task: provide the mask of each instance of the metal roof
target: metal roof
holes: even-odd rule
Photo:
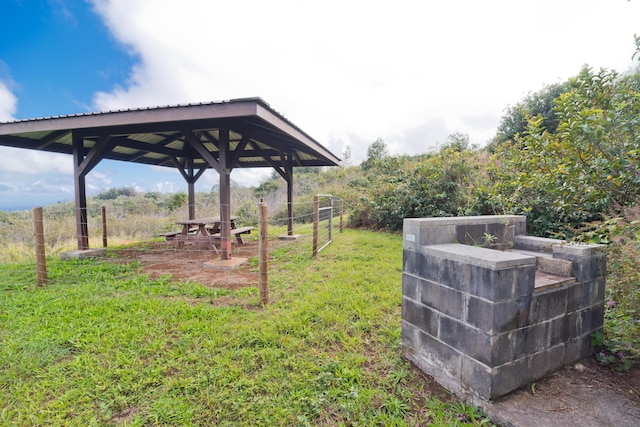
[[[36,118],[0,123],[0,145],[45,151],[72,154],[74,136],[82,139],[84,148],[89,151],[98,144],[107,144],[107,148],[100,150],[100,158],[160,166],[175,167],[191,162],[195,169],[210,168],[210,163],[204,158],[209,156],[200,149],[204,147],[215,160],[219,158],[219,133],[221,128],[229,130],[229,140],[230,168],[247,167],[283,167],[285,157],[292,160],[294,166],[338,166],[341,160],[303,131],[273,109],[262,98],[244,98],[217,102],[133,109],[115,111]]]

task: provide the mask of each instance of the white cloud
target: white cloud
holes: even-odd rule
[[[61,181],[57,179],[50,179],[53,177],[43,177],[43,179],[37,179],[31,183],[27,191],[42,194],[65,194],[69,196],[73,196],[74,192],[74,188],[73,184],[70,184],[68,180]]]
[[[269,168],[237,168],[232,170],[231,177],[232,181],[241,186],[249,186],[256,185],[260,182],[271,176],[273,169]],[[211,181],[209,188],[219,184],[219,180],[218,175],[214,173],[212,176],[216,181]]]
[[[156,185],[156,191],[163,193],[168,193],[183,192],[185,191],[184,186],[180,186],[175,182],[169,181],[165,181],[163,182],[156,182],[155,187]]]
[[[73,176],[73,167],[72,156],[58,153],[47,153],[33,150],[29,150],[10,147],[0,147],[0,170],[4,174],[15,176],[19,175],[30,176],[43,174],[54,173]]]
[[[112,182],[112,180],[107,174],[99,172],[93,172],[93,173],[89,175],[92,179],[98,182],[102,185],[110,185]]]
[[[8,87],[4,82],[0,80],[0,122],[12,121],[17,110],[17,99],[14,94],[10,91]]]
[[[106,189],[110,188],[112,181],[111,177],[105,173],[96,171],[93,171],[86,175],[86,180],[85,182],[88,193],[96,193]]]
[[[281,0],[275,1],[172,0],[90,0],[114,36],[137,60],[127,80],[107,91],[94,93],[92,109],[105,110],[259,96],[339,156],[350,146],[354,165],[364,160],[368,145],[378,138],[385,139],[392,154],[415,154],[433,149],[454,132],[468,133],[472,143],[483,144],[492,137],[506,107],[519,101],[527,93],[577,74],[583,64],[625,71],[631,65],[640,1],[580,0],[517,2],[510,0],[458,0],[449,2],[360,0]],[[27,191],[72,193],[72,156],[0,147],[0,193],[22,196]],[[185,191],[186,185],[178,173],[170,168],[141,173],[131,182],[132,173],[119,165],[103,162],[86,177],[90,192],[114,186],[129,186],[141,191]],[[14,120],[18,103],[8,66],[0,60],[0,121]],[[268,169],[234,169],[231,178],[241,185],[255,184],[273,172]],[[215,171],[208,171],[198,180],[197,189],[205,192],[219,182]],[[56,12],[74,24],[62,2]]]
[[[9,182],[0,182],[0,193],[11,193],[17,191],[17,189],[13,183]]]
[[[140,58],[125,85],[95,94],[94,103],[99,110],[259,96],[338,155],[351,144],[354,161],[363,159],[367,146],[379,137],[388,140],[391,153],[414,153],[440,141],[453,132],[469,133],[472,143],[482,144],[492,137],[505,107],[518,101],[528,92],[575,75],[583,64],[624,70],[631,64],[632,38],[640,8],[640,2],[584,0],[517,2],[504,0],[439,2],[407,1],[392,3],[385,1],[264,1],[154,0],[94,0],[94,4],[117,39]]]
[[[0,194],[2,194],[2,204],[1,208],[14,207],[27,202],[31,195],[36,194],[49,196],[56,194],[55,198],[62,198],[73,195],[73,185],[68,185],[69,179],[73,172],[71,156],[54,153],[47,153],[9,147],[0,147]],[[0,80],[0,122],[16,120],[14,116],[16,112],[18,100],[5,83]]]

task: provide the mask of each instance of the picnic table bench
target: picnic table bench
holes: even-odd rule
[[[221,242],[221,221],[219,217],[194,219],[183,221],[178,221],[175,223],[182,226],[182,230],[159,234],[169,241],[175,241],[178,248],[182,248],[186,242],[208,242],[212,251],[219,252],[215,244]],[[238,216],[232,216],[230,220],[231,222],[231,235],[236,237],[237,244],[244,244],[242,238],[242,234],[250,234],[256,227],[236,227],[235,221]]]

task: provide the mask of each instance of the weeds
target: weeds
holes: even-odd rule
[[[493,426],[490,420],[483,416],[482,412],[477,408],[462,402],[440,402],[432,400],[428,406],[428,413],[430,420],[427,426],[454,426],[458,427],[469,426]]]
[[[627,370],[640,365],[640,256],[640,208],[628,208],[621,217],[609,218],[601,222],[590,224],[581,230],[580,240],[603,244],[607,244],[607,292],[605,300],[605,313],[604,334],[593,334],[592,343],[597,349],[596,358],[598,362],[615,370]]]
[[[605,340],[604,335],[600,332],[595,332],[592,338],[592,345],[596,348],[595,359],[601,364],[609,367],[616,371],[629,371],[632,367],[637,366],[640,362],[640,355],[637,350],[633,348],[632,344],[627,342],[621,341],[614,338]]]

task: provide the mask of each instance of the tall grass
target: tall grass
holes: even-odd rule
[[[176,229],[175,221],[188,218],[187,207],[181,208],[174,211],[150,212],[151,213],[129,212],[113,208],[107,211],[107,220],[108,240],[110,245],[116,245],[149,239],[161,233]],[[0,264],[9,263],[35,261],[35,252],[33,240],[33,225],[30,211],[7,213],[4,218],[0,218]],[[77,249],[77,243],[76,222],[73,210],[57,208],[53,205],[44,208],[44,224],[45,250],[48,255],[58,255],[60,252]],[[88,217],[89,242],[91,247],[102,247],[102,223],[99,209]]]

